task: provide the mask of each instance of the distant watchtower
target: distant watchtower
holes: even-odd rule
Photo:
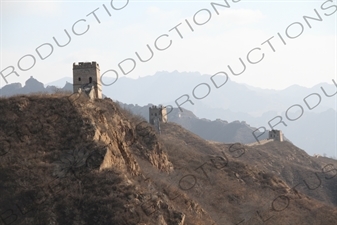
[[[149,110],[149,120],[150,124],[154,125],[156,121],[161,122],[167,122],[167,118],[166,107],[159,105],[159,107],[155,106],[150,107]]]
[[[282,131],[278,130],[271,130],[273,131],[269,131],[269,138],[267,139],[273,139],[274,141],[278,141],[283,142],[283,136]]]
[[[79,62],[78,64],[74,63],[73,64],[73,91],[74,93],[78,93],[80,91],[84,91],[88,94],[90,98],[94,98],[94,99],[98,98],[101,99],[102,97],[102,93],[100,75],[100,71],[99,64],[95,62]]]
[[[165,124],[168,120],[167,119],[166,107],[159,105],[159,107],[155,106],[150,107],[149,110],[149,120],[150,124],[154,125],[159,133],[161,133],[160,124],[160,122],[164,122]]]

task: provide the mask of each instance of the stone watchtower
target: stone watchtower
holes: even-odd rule
[[[162,122],[166,123],[168,120],[167,121],[167,116],[166,107],[159,105],[159,107],[155,106],[150,107],[149,110],[149,120],[150,124],[155,125],[156,122]]]
[[[101,99],[102,97],[102,93],[100,75],[100,71],[99,64],[95,62],[79,62],[78,64],[74,63],[73,64],[73,92],[76,93],[83,91],[87,93],[88,94],[90,98],[94,99],[98,98]]]
[[[167,119],[167,114],[166,107],[159,105],[159,107],[155,106],[150,107],[149,110],[149,120],[150,124],[154,125],[157,131],[161,134],[161,131],[160,122],[164,122],[165,124],[168,120]]]
[[[269,131],[269,135],[268,139],[273,139],[274,141],[278,141],[283,142],[283,136],[282,131],[278,130],[271,130],[273,131]]]

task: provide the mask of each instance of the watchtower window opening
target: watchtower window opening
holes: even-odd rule
[[[78,81],[81,81],[81,78],[79,76]]]
[[[92,83],[92,77],[89,77],[89,83]]]

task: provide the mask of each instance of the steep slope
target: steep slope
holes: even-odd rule
[[[332,206],[337,206],[337,161],[335,160],[323,157],[318,157],[318,158],[309,156],[306,152],[299,148],[288,142],[270,142],[264,145],[251,146],[251,147],[246,146],[247,151],[245,157],[240,157],[240,161],[257,167],[262,171],[267,171],[280,177],[290,186],[295,188],[299,191],[309,196]]]
[[[249,147],[238,143],[234,144],[209,143],[188,132],[176,124],[164,124],[162,127],[163,141],[168,147],[169,160],[175,165],[175,172],[181,175],[175,179],[174,185],[185,190],[186,194],[197,201],[212,217],[218,224],[297,224],[335,224],[337,220],[336,195],[337,171],[337,165],[335,160],[327,162],[320,162],[309,156],[305,152],[286,142],[282,143],[272,142],[264,146]],[[320,186],[312,172],[316,172],[322,181]],[[286,175],[286,170],[291,174],[297,174],[296,178]],[[272,172],[281,169],[280,173]],[[309,187],[305,187],[305,181]],[[311,188],[316,190],[305,190]]]
[[[135,123],[136,118],[126,117],[127,112],[123,112],[109,99],[92,102],[85,97],[75,94],[71,96],[22,96],[0,100],[0,168],[0,211],[1,221],[5,224],[146,224],[212,224],[210,217],[200,209],[196,208],[191,211],[185,210],[184,206],[193,201],[188,198],[182,198],[181,210],[168,200],[162,192],[156,189],[142,171],[139,161],[160,175],[169,173],[174,169],[155,133],[147,123]],[[199,220],[193,217],[199,213],[203,213]]]
[[[239,144],[224,144],[205,141],[174,123],[162,124],[162,134],[158,135],[147,122],[122,109],[110,99],[90,101],[85,96],[74,94],[70,96],[60,95],[46,95],[20,96],[0,100],[0,218],[3,224],[115,224],[193,225],[200,224],[215,225],[238,224],[298,224],[337,224],[337,209],[333,196],[337,178],[331,166],[318,175],[323,178],[328,177],[332,185],[326,188],[327,182],[323,183],[321,192],[317,192],[317,196],[306,193],[303,187],[294,189],[290,183],[295,182],[289,174],[297,174],[300,181],[308,173],[314,172],[327,162],[316,161],[289,143],[270,143],[270,145],[249,147]],[[271,160],[277,159],[281,162],[266,166],[266,162],[261,159],[262,153]],[[285,169],[279,173],[270,173],[272,169],[279,171],[281,167]],[[309,186],[314,187],[315,181],[308,179]],[[289,152],[283,153],[285,146],[289,147]],[[308,167],[302,165],[311,162]]]

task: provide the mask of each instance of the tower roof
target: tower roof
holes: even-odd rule
[[[85,62],[73,63],[73,69],[77,69],[90,68],[99,68],[99,64],[94,61],[92,62]]]

